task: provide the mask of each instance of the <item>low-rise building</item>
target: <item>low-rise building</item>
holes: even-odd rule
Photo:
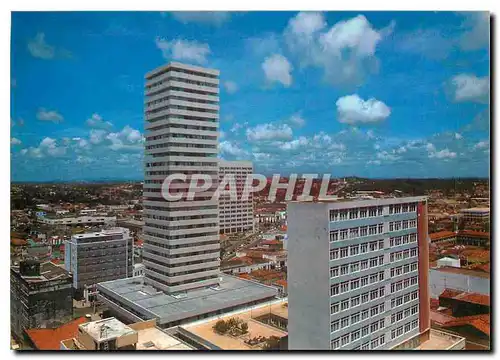
[[[192,347],[158,329],[154,320],[150,321],[145,321],[127,325],[123,323],[115,318],[108,318],[104,319],[79,325],[77,336],[60,341],[60,350],[92,350],[105,351],[128,350],[192,350]]]
[[[140,276],[144,276],[145,270],[145,265],[141,263],[137,263],[133,265],[133,277]]]
[[[73,299],[72,276],[62,268],[50,262],[41,263],[33,260],[21,261],[20,266],[12,266],[10,273],[10,291],[11,299],[10,304],[12,334],[19,339],[23,339],[25,330],[32,329],[57,327],[72,320],[73,316]]]
[[[37,217],[37,221],[42,224],[50,225],[54,226],[58,225],[75,226],[102,225],[114,225],[116,221],[116,216],[100,216],[84,215],[80,216],[74,215],[67,215],[52,216],[48,215],[42,216]]]
[[[78,333],[79,325],[87,322],[89,320],[85,317],[80,317],[55,328],[31,329],[26,330],[29,345],[34,349],[43,351],[50,350],[60,350],[60,342],[69,338],[76,337]]]
[[[487,272],[447,266],[429,269],[429,278],[430,298],[438,298],[440,294],[442,294],[445,289],[450,288],[468,292],[479,293],[485,295],[490,295],[490,274]]]

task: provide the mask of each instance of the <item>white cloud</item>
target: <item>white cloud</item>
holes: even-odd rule
[[[280,144],[280,149],[285,150],[295,150],[303,146],[305,146],[309,145],[309,141],[306,137],[302,136],[301,136],[297,139],[291,140],[291,141]]]
[[[376,165],[380,165],[381,163],[381,161],[379,160],[370,160],[366,163]]]
[[[356,94],[353,95],[345,96],[338,99],[336,103],[338,116],[338,121],[342,123],[352,124],[361,123],[373,123],[385,120],[391,113],[390,108],[380,101],[373,98],[365,101]]]
[[[107,121],[103,121],[103,119],[99,114],[95,113],[94,112],[90,118],[86,120],[86,124],[91,127],[95,128],[108,129],[112,127],[113,125],[111,122]]]
[[[476,149],[485,149],[489,147],[489,141],[481,141],[476,144],[475,144],[473,148]]]
[[[377,159],[382,160],[390,161],[394,161],[400,159],[400,157],[396,155],[388,153],[387,151],[383,151],[376,154]]]
[[[239,157],[247,156],[248,155],[247,151],[244,150],[239,147],[236,143],[229,141],[224,141],[220,142],[219,147],[221,153],[226,155],[230,155],[234,156]]]
[[[20,145],[22,143],[21,140],[18,139],[14,137],[12,138],[11,139],[11,145]]]
[[[48,45],[45,41],[45,33],[37,33],[34,39],[29,40],[28,45],[28,49],[31,55],[38,58],[45,59],[50,59],[54,58],[55,54],[55,47]]]
[[[457,152],[453,152],[446,148],[440,151],[434,152],[429,153],[429,158],[435,158],[442,159],[455,158],[457,154],[455,153]]]
[[[230,19],[231,13],[227,11],[175,11],[171,13],[174,18],[183,23],[188,23],[192,22],[212,25],[219,26]]]
[[[238,85],[233,81],[226,81],[223,83],[224,87],[229,94],[231,94],[235,93],[238,89]]]
[[[459,133],[455,133],[454,135],[456,140],[459,140],[463,138],[463,136]]]
[[[89,149],[90,147],[90,145],[88,141],[84,139],[79,139],[77,142],[78,147],[84,149]]]
[[[463,25],[469,29],[463,33],[460,39],[460,45],[463,50],[470,51],[479,49],[485,47],[489,47],[490,33],[490,16],[489,12],[485,11],[479,11],[466,13],[465,12],[466,20]]]
[[[23,149],[19,152],[23,155],[27,154],[28,150],[29,149]]]
[[[144,139],[142,135],[138,130],[134,129],[127,125],[119,132],[111,133],[107,134],[106,139],[112,143],[109,148],[116,151],[119,150],[132,150],[130,151],[142,150],[143,146],[142,143]]]
[[[487,76],[480,78],[474,75],[470,74],[460,74],[455,76],[451,79],[450,84],[454,94],[454,100],[458,102],[464,102],[466,101],[482,103],[488,103],[489,99],[489,77]]]
[[[300,114],[295,114],[290,117],[289,122],[293,125],[297,127],[301,127],[305,125],[306,121],[304,120]]]
[[[279,54],[273,54],[265,59],[262,64],[262,68],[265,74],[267,80],[271,82],[278,82],[282,83],[285,87],[289,87],[292,83],[292,79],[291,72],[293,68],[289,61],[283,56]]]
[[[163,57],[167,60],[171,58],[179,60],[193,61],[199,63],[206,63],[207,59],[206,58],[211,52],[208,44],[200,43],[196,41],[183,40],[179,39],[170,41],[158,37],[155,41],[156,45],[162,52]]]
[[[28,150],[29,155],[36,158],[40,158],[46,155],[55,156],[55,157],[64,155],[66,152],[66,147],[62,147],[57,145],[57,141],[54,139],[49,137],[45,137],[40,143],[37,148],[30,147]]]
[[[375,71],[378,64],[375,54],[377,46],[384,37],[391,33],[394,26],[393,22],[382,30],[375,30],[363,14],[350,19],[337,22],[329,30],[323,15],[319,13],[307,13],[301,12],[290,20],[284,32],[285,40],[290,51],[297,56],[302,66],[314,66],[324,69],[325,78],[334,83],[359,83],[367,72]]]
[[[429,152],[435,152],[436,150],[435,146],[433,146],[435,145],[431,143],[427,143],[426,146],[426,150]]]
[[[88,164],[93,162],[93,159],[89,157],[85,156],[78,155],[76,159],[77,162],[83,164]]]
[[[272,140],[287,140],[291,139],[293,134],[292,130],[289,125],[286,124],[278,125],[266,123],[267,124],[260,124],[252,128],[247,129],[246,133],[247,139],[251,141]]]
[[[90,131],[90,135],[89,140],[92,144],[97,144],[101,143],[104,139],[107,132],[103,130],[99,130],[93,129]]]
[[[54,110],[47,110],[44,108],[39,108],[37,112],[37,119],[42,121],[46,121],[59,122],[63,121],[63,116],[56,111]]]

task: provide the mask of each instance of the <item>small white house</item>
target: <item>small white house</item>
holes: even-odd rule
[[[449,257],[445,257],[438,260],[437,261],[437,267],[443,267],[447,266],[459,268],[461,267],[460,264],[460,259],[457,259]]]

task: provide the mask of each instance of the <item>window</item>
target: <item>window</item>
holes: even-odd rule
[[[408,208],[409,208],[408,204],[402,204],[402,212],[404,213],[408,212]]]
[[[369,246],[370,251],[376,251],[378,248],[378,242],[376,241],[372,242],[371,243],[370,241]]]
[[[378,243],[378,247],[379,249],[383,249],[384,247],[384,240],[379,240]]]
[[[379,340],[377,337],[375,340],[374,338],[371,342],[371,349],[374,349],[378,347],[379,345]]]
[[[340,292],[343,293],[348,292],[349,290],[349,283],[347,280],[346,282],[342,282],[340,286]]]
[[[379,303],[379,312],[382,313],[385,311],[385,303],[381,303],[380,305]]]
[[[341,328],[344,328],[349,326],[349,317],[345,317],[341,319]]]
[[[367,216],[367,208],[360,208],[359,217],[362,218],[366,218]]]
[[[374,274],[371,274],[369,277],[369,283],[372,284],[378,282],[378,273]]]
[[[359,228],[355,227],[357,228],[351,228],[349,231],[349,238],[357,238],[359,235]]]
[[[332,349],[336,349],[340,347],[340,338],[337,338],[331,341],[331,347]]]
[[[352,245],[354,246],[350,246],[350,256],[354,256],[359,254],[359,245]]]
[[[339,231],[337,230],[333,231],[331,231],[330,234],[330,242],[333,242],[339,240]]]
[[[340,248],[340,258],[343,258],[348,257],[348,252],[349,248],[347,247],[342,247],[344,248]]]
[[[377,322],[370,324],[370,329],[371,333],[373,333],[377,331],[379,327],[379,323]]]
[[[369,216],[372,217],[377,216],[377,208],[375,207],[370,207],[369,210]]]
[[[368,350],[370,349],[369,345],[370,347],[370,343],[368,342],[366,343],[365,343],[361,346],[361,350]],[[366,336],[367,334],[366,335],[362,335],[362,336]]]
[[[356,280],[351,280],[351,290],[354,290],[359,288],[360,286],[360,280],[358,279],[354,279]]]
[[[340,308],[339,303],[336,303],[331,305],[331,314],[334,314],[339,312]]]
[[[397,214],[401,213],[401,206],[399,203],[398,205],[394,205],[394,213]]]
[[[396,221],[398,222],[394,222],[394,229],[397,230],[401,230],[401,221]]]
[[[368,302],[369,300],[369,293],[365,293],[361,295],[361,303],[363,304]],[[362,318],[364,319],[363,316]]]
[[[375,258],[371,258],[370,261],[370,268],[376,267],[378,264],[378,259],[376,256]]]
[[[341,302],[341,311],[343,311],[349,309],[349,300],[345,300]]]
[[[361,270],[363,270],[368,269],[369,265],[368,260],[363,260],[360,262]]]
[[[379,265],[383,265],[384,263],[384,255],[380,255],[378,258],[379,262]]]
[[[360,269],[360,262],[355,262],[350,264],[350,269],[351,273],[354,273],[359,271]]]
[[[402,229],[408,229],[409,225],[409,224],[408,220],[404,220],[403,222],[402,220]]]
[[[389,225],[389,229],[390,231],[394,231],[394,222],[390,222]]]
[[[382,216],[383,212],[383,206],[378,206],[377,208],[378,216]]]
[[[339,215],[339,219],[342,221],[343,220],[347,220],[348,214],[349,213],[345,210],[341,210],[343,211],[340,211]]]
[[[330,268],[330,276],[331,278],[336,277],[340,276],[339,275],[339,267],[338,266]]]
[[[377,315],[379,310],[378,307],[379,306],[374,306],[376,307],[372,307],[370,310],[370,316],[373,317]]]
[[[360,236],[363,237],[368,235],[368,226],[364,226],[360,227]]]
[[[337,284],[331,286],[331,296],[334,296],[339,294],[339,285]]]
[[[330,210],[330,221],[337,221],[339,216],[339,211],[337,210]]]
[[[379,281],[383,281],[384,279],[384,271],[380,271],[382,272],[379,272]]]
[[[347,334],[341,337],[341,346],[344,346],[348,344],[349,342],[349,338],[350,338],[349,334]]]
[[[403,239],[402,243],[404,244],[408,244],[409,242],[409,235],[405,235],[403,236],[402,237],[402,241]]]
[[[383,297],[385,294],[385,287],[381,287],[380,289],[379,287],[379,297]]]
[[[356,313],[352,315],[351,316],[351,324],[354,324],[359,322],[360,320],[360,313],[358,313],[360,312]]]
[[[349,219],[354,219],[358,218],[358,210],[356,209],[351,209],[349,212]]]
[[[415,228],[416,226],[416,220],[410,220],[409,225],[410,228]]]
[[[383,224],[378,224],[378,233],[381,234],[383,233]]]
[[[339,250],[337,249],[333,249],[331,250],[330,251],[330,260],[334,260],[339,258]]]
[[[370,225],[369,228],[369,235],[373,235],[377,234],[377,225]]]
[[[416,211],[416,203],[411,203],[409,206],[409,211],[412,212]]]
[[[349,270],[349,265],[347,264],[340,266],[340,275],[342,276],[348,274]]]
[[[374,290],[370,291],[370,300],[374,300],[377,299],[378,295],[378,291],[377,290]]]
[[[370,330],[368,325],[366,326],[364,326],[361,331],[361,336],[363,337],[367,336],[370,332],[369,330]]]
[[[417,255],[417,248],[412,248],[410,254],[411,257],[416,257]]]
[[[340,240],[344,240],[348,239],[348,230],[346,229],[344,229],[340,231]]]
[[[358,340],[360,337],[360,330],[357,330],[351,333],[351,342]]]
[[[367,286],[368,284],[368,276],[365,276],[361,278],[361,287]]]
[[[364,243],[360,245],[360,251],[363,255],[363,253],[367,253],[368,251],[368,243]]]
[[[335,332],[335,331],[339,330],[340,326],[340,324],[339,320],[337,320],[331,323],[331,332]]]
[[[357,297],[352,297],[351,300],[351,307],[355,307],[359,305],[360,303],[360,296],[355,296]]]
[[[385,334],[383,334],[379,337],[380,345],[384,345],[385,343]]]

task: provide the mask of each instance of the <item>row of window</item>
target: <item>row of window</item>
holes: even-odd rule
[[[419,284],[418,283],[418,276],[416,276],[409,278],[391,283],[391,293],[394,293],[405,289],[411,286]]]
[[[350,307],[354,307],[360,304],[364,304],[382,297],[385,295],[385,287],[381,287],[370,291],[354,297],[349,299],[348,298],[349,302],[346,304],[350,303]],[[343,284],[339,284],[331,286],[331,296],[335,296],[348,291],[340,286],[338,286]],[[336,310],[336,305],[340,303],[331,304],[331,312]],[[342,303],[347,301],[347,298],[346,300],[339,304],[339,308],[342,309]],[[349,286],[349,282],[346,282],[347,290]],[[349,307],[348,305],[344,305]]]
[[[352,291],[384,280],[384,272],[382,271],[380,272],[347,281],[337,284],[331,286],[332,292],[331,290],[332,296],[339,294],[339,288],[341,294],[348,291]]]
[[[330,242],[334,242],[340,240],[355,239],[353,238],[363,237],[371,235],[383,234],[383,223],[380,224],[377,224],[368,226],[354,227],[349,229],[335,230],[330,231]]]
[[[372,340],[354,348],[352,349],[355,350],[373,350],[385,344],[385,334],[383,334],[378,337],[373,339]]]
[[[415,212],[416,210],[416,203],[406,203],[404,204],[390,205],[389,208],[389,214],[397,214],[402,213]]]
[[[419,248],[415,247],[413,248],[404,250],[390,253],[390,261],[391,263],[399,261],[410,258],[417,257],[418,255],[418,249]]]
[[[419,323],[418,319],[416,319],[406,324],[395,329],[391,330],[391,339],[393,340],[411,331],[419,326]]]
[[[376,263],[382,265],[383,265],[383,255],[379,255],[379,261],[375,262],[376,258],[368,259],[351,263],[345,264],[340,266],[336,266],[330,267],[330,277],[332,278],[358,272],[369,269],[371,267],[377,267]],[[369,263],[373,260],[372,264]]]
[[[356,341],[361,338],[363,338],[379,330],[384,328],[384,320],[382,319],[369,325],[364,326],[361,328],[349,333],[342,336],[331,341],[331,349],[337,349],[345,346],[352,342]],[[373,348],[381,345],[380,342],[375,342]],[[382,345],[385,343],[385,337],[383,337]]]
[[[398,297],[391,299],[391,309],[393,309],[397,307],[407,303],[414,300],[418,299],[418,289]]]
[[[383,303],[363,310],[353,314],[349,316],[344,317],[339,320],[338,319],[331,322],[331,331],[332,333],[341,329],[348,327],[349,325],[353,325],[370,318],[378,315],[384,313],[385,309],[385,304]]]
[[[369,207],[355,208],[347,210],[330,210],[329,215],[331,221],[341,221],[354,219],[361,218],[373,217],[378,216],[382,216],[383,210],[383,206],[372,206],[374,207]]]
[[[415,228],[417,223],[415,218],[412,220],[394,221],[389,223],[389,231],[396,231],[404,229]]]
[[[378,251],[384,249],[384,243],[383,239],[378,241],[368,242],[360,244],[352,245],[334,249],[330,249],[330,260],[333,260],[345,258],[352,256],[356,256],[360,254],[365,254],[365,253]]]
[[[416,314],[419,312],[419,308],[418,304],[416,304],[404,310],[391,314],[391,324],[394,324],[400,321]]]
[[[390,247],[394,247],[407,244],[409,243],[413,243],[417,242],[417,236],[416,232],[411,234],[407,234],[402,236],[391,237],[390,240]]]
[[[412,272],[418,270],[418,264],[419,263],[415,262],[414,263],[402,265],[403,266],[394,267],[390,269],[391,278],[395,277]]]

